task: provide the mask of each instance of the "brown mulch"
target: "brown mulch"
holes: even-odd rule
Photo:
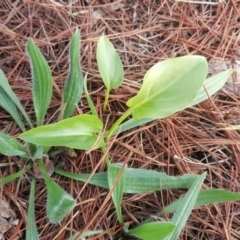
[[[105,118],[102,112],[103,96],[103,86],[97,68],[95,56],[97,39],[104,33],[109,37],[120,54],[125,70],[124,83],[120,88],[111,92],[109,110],[111,118],[119,116],[126,110],[125,101],[135,94],[139,88],[145,72],[158,61],[188,54],[197,54],[205,56],[210,63],[216,60],[226,62],[228,67],[236,67],[236,61],[240,61],[240,2],[236,0],[216,1],[198,1],[191,3],[171,0],[157,1],[113,1],[33,0],[0,0],[0,67],[4,72],[16,93],[34,121],[34,112],[31,97],[31,80],[29,62],[25,52],[26,41],[30,36],[40,48],[51,67],[54,83],[54,91],[47,121],[51,121],[52,114],[59,109],[62,87],[68,71],[68,52],[69,42],[77,26],[81,32],[81,62],[84,73],[88,72],[89,90],[98,110],[100,117]],[[222,188],[236,192],[240,191],[239,177],[240,159],[239,132],[219,130],[219,123],[240,124],[239,91],[239,75],[234,74],[229,84],[232,88],[225,88],[209,100],[165,119],[159,120],[127,132],[116,137],[109,153],[112,162],[126,162],[128,166],[163,171],[170,175],[181,175],[185,173],[208,173],[204,188]],[[37,225],[41,240],[54,239],[65,239],[76,231],[104,229],[102,239],[114,239],[122,231],[122,226],[118,224],[111,199],[107,195],[108,191],[89,185],[85,186],[81,183],[64,178],[54,174],[53,179],[77,199],[77,206],[72,213],[59,224],[53,225],[47,221],[45,209],[46,193],[43,181],[38,180],[35,199]],[[194,209],[179,239],[240,239],[240,207],[239,202],[207,206]],[[183,190],[171,190],[147,194],[125,195],[122,203],[124,220],[132,225],[145,219],[185,193]],[[91,173],[102,157],[100,150],[87,154],[81,150],[76,158],[70,158],[63,154],[54,160],[57,167],[76,173]],[[29,191],[30,186],[28,175],[4,186],[14,195],[17,202],[27,211]],[[10,134],[15,135],[21,132],[7,113],[1,109],[0,116],[0,124],[1,130],[11,126]],[[1,177],[19,171],[15,165],[10,167],[1,167]],[[85,113],[89,112],[84,96],[78,107]],[[1,163],[13,163],[17,159],[1,156]],[[96,171],[104,171],[106,167],[103,160]],[[217,71],[222,70],[220,65]]]

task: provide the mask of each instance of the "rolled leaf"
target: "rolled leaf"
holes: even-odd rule
[[[32,77],[32,92],[34,108],[37,120],[37,125],[39,126],[43,125],[45,115],[49,106],[52,94],[52,78],[50,69],[45,59],[40,51],[33,41],[32,39],[29,39],[27,43],[27,52],[30,60]]]
[[[102,130],[103,125],[100,119],[95,116],[85,114],[77,116],[64,120],[57,123],[39,127],[30,130],[25,132],[18,137],[27,142],[43,146],[62,146],[71,148],[88,150],[92,148],[97,141],[99,141],[98,136],[94,135],[98,133]]]
[[[69,67],[70,68],[69,73],[64,86],[63,96],[63,100],[62,101],[64,114],[63,115],[63,119],[65,119],[71,116],[78,103],[80,100],[83,90],[83,78],[80,66],[80,34],[78,29],[76,29],[76,30],[70,44],[69,58],[70,62]]]
[[[207,62],[205,58],[201,56],[186,56],[167,60],[158,63],[148,70],[144,77],[142,86],[141,86],[140,90],[136,96],[128,100],[127,106],[131,108],[134,119],[139,120],[143,118],[151,118],[155,119],[168,117],[178,111],[185,109],[191,103],[198,93],[203,84],[207,73]]]

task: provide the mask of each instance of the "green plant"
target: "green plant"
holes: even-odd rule
[[[9,156],[19,156],[28,163],[25,168],[16,173],[1,179],[1,184],[5,184],[19,177],[32,167],[38,170],[46,185],[47,191],[47,215],[51,223],[56,223],[62,220],[75,206],[75,200],[51,179],[49,175],[54,170],[47,154],[53,146],[61,146],[84,150],[93,150],[100,147],[105,155],[107,171],[93,174],[75,174],[55,168],[56,173],[69,178],[89,183],[103,188],[110,189],[117,216],[120,223],[124,224],[121,211],[121,201],[124,193],[143,193],[172,188],[189,188],[185,196],[179,200],[166,207],[165,212],[175,212],[170,222],[154,222],[151,218],[133,228],[125,225],[122,233],[132,235],[141,239],[177,239],[184,225],[194,206],[229,201],[235,201],[240,199],[240,193],[233,193],[222,190],[200,190],[206,174],[198,175],[185,174],[179,177],[169,176],[164,173],[151,170],[129,168],[125,165],[112,163],[106,153],[106,145],[114,134],[122,132],[156,119],[165,118],[175,113],[205,100],[220,89],[234,71],[228,70],[206,79],[207,69],[207,63],[205,58],[200,56],[187,56],[166,60],[158,63],[148,70],[144,77],[142,85],[137,95],[127,101],[128,110],[105,132],[103,128],[104,124],[99,117],[86,88],[87,74],[82,78],[79,60],[79,47],[80,35],[77,29],[70,44],[70,71],[64,86],[58,122],[44,125],[44,120],[52,93],[52,83],[50,70],[48,65],[38,48],[30,38],[27,44],[27,51],[31,64],[33,80],[33,100],[37,123],[37,127],[34,127],[18,99],[11,89],[5,76],[0,69],[0,104],[14,119],[22,131],[15,139],[5,133],[0,133],[0,153]],[[123,69],[121,61],[111,42],[103,35],[97,44],[97,60],[100,74],[106,87],[106,92],[103,110],[107,109],[110,90],[121,86],[123,79]],[[35,179],[32,179],[29,202],[27,231],[27,239],[37,238],[37,227],[33,224],[35,218],[34,213],[34,197]],[[81,97],[83,88],[92,114],[84,114],[70,118]],[[29,126],[30,130],[26,131],[18,111],[22,114]],[[73,236],[79,239],[84,235],[77,233]]]

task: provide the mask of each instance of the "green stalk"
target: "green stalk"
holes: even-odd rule
[[[110,93],[110,90],[107,89],[105,95],[104,105],[103,108],[103,112],[105,112],[107,107],[109,97]]]
[[[112,135],[113,133],[120,124],[131,114],[132,114],[132,108],[130,108],[119,118],[118,119],[112,126],[108,132],[107,136],[106,137],[106,142],[108,142],[108,141]]]

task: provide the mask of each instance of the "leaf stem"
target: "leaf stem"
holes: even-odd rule
[[[105,95],[104,105],[103,108],[103,112],[105,112],[107,107],[109,97],[110,91],[110,89],[107,89]]]
[[[118,119],[112,126],[109,130],[107,135],[106,138],[106,142],[108,142],[108,141],[113,134],[117,127],[132,113],[132,108],[128,108],[130,109],[126,109],[128,110],[120,117]]]

